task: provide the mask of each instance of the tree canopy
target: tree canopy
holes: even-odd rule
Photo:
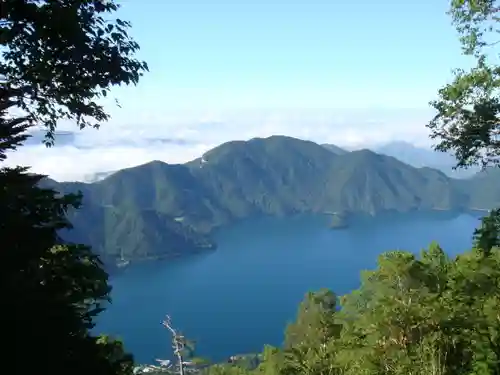
[[[452,0],[449,13],[460,37],[464,55],[468,56],[475,62],[475,66],[469,70],[461,69],[456,69],[454,73],[454,80],[441,89],[437,100],[430,103],[438,113],[428,125],[432,138],[438,141],[436,148],[441,151],[450,151],[457,157],[457,167],[465,167],[478,164],[484,167],[498,164],[500,153],[500,124],[499,120],[500,108],[500,67],[497,62],[499,55],[498,44],[500,40],[500,30],[498,22],[500,18],[500,2],[496,0]]]
[[[0,238],[2,249],[0,256],[0,275],[3,304],[3,318],[14,338],[3,347],[4,358],[16,360],[24,373],[120,374],[131,373],[133,364],[131,355],[125,353],[122,344],[105,336],[94,336],[90,331],[94,325],[93,320],[109,299],[108,277],[99,259],[88,247],[61,241],[58,231],[72,228],[66,216],[68,210],[79,208],[80,195],[62,195],[50,189],[41,188],[39,183],[44,176],[29,173],[28,166],[12,168],[0,166]],[[139,47],[127,34],[130,23],[120,20],[105,19],[104,15],[111,16],[119,7],[114,1],[94,0],[6,0],[1,3],[0,26],[0,163],[8,157],[8,152],[16,149],[28,138],[27,130],[32,126],[44,127],[47,131],[46,141],[48,145],[54,143],[54,134],[58,121],[63,119],[71,121],[81,128],[98,125],[110,117],[96,100],[105,95],[113,85],[136,83],[147,68],[146,64],[133,58]]]
[[[6,106],[20,108],[30,124],[46,127],[48,145],[54,142],[53,136],[58,120],[63,119],[73,121],[81,128],[88,126],[98,127],[101,122],[108,120],[109,116],[96,100],[107,95],[112,86],[124,84],[137,84],[140,77],[148,68],[146,63],[134,58],[140,46],[127,34],[131,24],[127,21],[111,18],[120,7],[115,1],[95,0],[4,0],[2,4],[2,12],[0,20],[0,44],[2,48],[0,64],[0,82]]]

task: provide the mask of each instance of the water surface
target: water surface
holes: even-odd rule
[[[131,266],[111,278],[113,303],[99,319],[98,330],[124,338],[127,350],[133,352],[138,363],[151,363],[156,358],[170,357],[170,335],[160,324],[164,314],[170,314],[174,324],[189,338],[197,340],[197,353],[216,361],[223,360],[234,354],[260,351],[265,343],[281,346],[285,324],[294,318],[298,304],[307,291],[327,287],[339,294],[344,294],[359,286],[359,271],[375,267],[378,255],[384,251],[399,249],[417,252],[434,240],[438,241],[449,255],[455,255],[470,247],[472,233],[478,222],[478,216],[444,213],[428,214],[389,215],[372,219],[359,219],[347,229],[333,230],[328,228],[328,216],[304,216],[284,219],[270,218],[252,219],[218,231],[216,235],[219,250],[183,259],[146,262]]]

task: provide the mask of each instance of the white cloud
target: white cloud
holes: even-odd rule
[[[73,146],[56,147],[48,149],[44,145],[24,147],[8,156],[7,164],[14,165],[30,165],[33,172],[46,174],[59,181],[80,181],[85,180],[93,174],[97,172],[113,171],[146,163],[153,160],[160,160],[172,163],[180,163],[197,157],[213,146],[200,144],[192,146],[183,146],[173,145],[166,147],[151,147],[129,146],[123,147],[118,145],[108,147],[102,146],[86,149],[80,149]]]
[[[59,129],[74,132],[74,136],[66,136],[55,147],[48,149],[32,140],[29,144],[10,154],[5,163],[11,165],[31,165],[34,172],[47,174],[57,180],[82,180],[93,173],[110,171],[142,164],[156,159],[171,163],[179,163],[194,159],[218,144],[232,140],[241,140],[278,134],[313,140],[320,143],[332,143],[343,147],[356,148],[375,145],[393,140],[405,140],[419,146],[429,144],[428,133],[425,124],[432,114],[426,109],[397,110],[393,109],[366,110],[260,110],[179,112],[161,116],[156,113],[148,113],[142,116],[121,117],[120,122],[114,120],[97,130],[92,129],[76,130],[69,124],[62,124]]]

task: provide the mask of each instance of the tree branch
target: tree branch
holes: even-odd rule
[[[171,319],[169,315],[166,315],[165,320],[161,324],[170,331],[173,337],[172,341],[174,350],[174,355],[176,355],[178,359],[179,371],[179,375],[184,375],[184,364],[182,356],[182,350],[184,349],[183,336],[179,335],[177,331],[173,327],[171,323]]]

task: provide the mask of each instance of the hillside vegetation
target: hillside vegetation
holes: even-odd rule
[[[131,259],[178,255],[216,247],[209,235],[214,228],[229,224],[237,220],[258,215],[286,216],[301,213],[332,213],[376,215],[385,211],[406,212],[414,210],[457,210],[492,207],[500,201],[500,193],[493,188],[485,195],[484,186],[497,186],[488,181],[495,177],[480,175],[470,180],[453,180],[440,171],[428,168],[414,168],[391,157],[377,154],[368,150],[359,150],[338,155],[313,142],[282,136],[274,136],[267,138],[228,142],[208,151],[201,157],[183,165],[172,165],[157,161],[119,171],[101,181],[89,184],[81,183],[57,183],[51,180],[46,183],[65,193],[79,191],[83,192],[83,208],[69,215],[76,229],[63,235],[76,242],[89,244],[107,260],[122,256]]]

